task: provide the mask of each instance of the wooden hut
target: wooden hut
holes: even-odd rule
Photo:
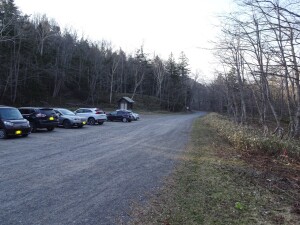
[[[130,110],[132,110],[134,101],[131,98],[127,97],[123,97],[118,101],[118,105],[119,109]]]

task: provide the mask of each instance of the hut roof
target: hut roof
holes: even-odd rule
[[[123,97],[118,101],[121,101],[123,99],[129,103],[134,103],[134,102],[131,98],[127,97]]]

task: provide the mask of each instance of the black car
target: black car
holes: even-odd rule
[[[55,130],[53,129],[57,126],[58,126],[59,121],[58,120],[58,116],[53,109],[54,108],[33,107],[21,107],[19,109],[24,118],[28,120],[30,122],[31,132],[35,132],[39,128],[45,128],[49,131]]]
[[[9,136],[21,136],[25,137],[29,135],[30,133],[30,125],[28,121],[29,120],[24,119],[20,112],[17,108],[6,106],[0,106],[0,139],[3,139],[8,137]]]
[[[107,115],[107,120],[110,121],[115,121],[130,122],[135,119],[133,117],[133,116],[131,112],[126,110],[118,110],[113,112],[112,112],[108,114]]]

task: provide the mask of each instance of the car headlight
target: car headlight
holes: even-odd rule
[[[11,128],[14,124],[8,121],[4,121],[4,124],[7,126],[11,126]]]

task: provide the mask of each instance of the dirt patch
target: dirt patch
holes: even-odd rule
[[[268,189],[272,191],[281,195],[288,196],[291,200],[291,204],[292,212],[296,214],[300,215],[300,163],[288,159],[285,155],[275,158],[271,156],[248,152],[244,152],[241,157],[251,168],[251,169],[256,171],[256,175],[254,181]]]
[[[222,169],[227,170],[245,177],[253,183],[253,184],[258,185],[273,193],[278,202],[284,201],[287,204],[281,210],[289,211],[293,214],[300,215],[300,165],[297,161],[290,159],[284,154],[278,157],[248,151],[238,152],[235,149],[224,151],[224,149],[219,149],[216,153],[218,157],[222,158],[226,161],[230,161],[241,160],[245,162],[245,166],[239,167],[233,166],[229,164],[222,166]],[[282,215],[271,215],[271,220],[276,224],[286,224],[286,218]]]

